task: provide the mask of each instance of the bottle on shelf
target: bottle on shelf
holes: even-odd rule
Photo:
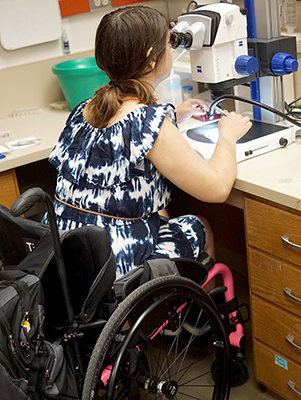
[[[191,85],[186,85],[182,87],[183,97],[183,101],[185,101],[192,97],[193,86]]]
[[[285,4],[284,2],[285,7],[284,20],[284,24],[286,29],[289,34],[293,34],[297,26],[297,7],[296,0],[285,0]]]
[[[171,103],[176,107],[183,102],[183,98],[181,84],[181,79],[180,75],[174,73],[174,70],[172,69],[169,77],[167,78],[159,84],[156,93],[157,95],[160,103]]]

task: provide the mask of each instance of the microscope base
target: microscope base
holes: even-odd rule
[[[296,133],[299,128],[282,120],[281,123],[273,124],[257,121],[252,121],[253,125],[249,132],[237,142],[236,153],[238,163],[285,146],[295,141]],[[218,136],[217,121],[213,121],[196,128],[187,130],[184,135],[190,144],[200,155],[206,162],[208,162],[214,151]]]

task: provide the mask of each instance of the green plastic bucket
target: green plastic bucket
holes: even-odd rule
[[[76,59],[64,62],[52,66],[53,73],[58,76],[58,79],[62,90],[70,110],[71,110],[82,101],[92,97],[97,89],[105,85],[109,82],[109,78],[100,70],[95,61],[94,57],[86,57],[88,58]]]

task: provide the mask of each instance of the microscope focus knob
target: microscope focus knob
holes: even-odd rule
[[[298,62],[293,56],[286,53],[278,52],[280,53],[276,53],[272,59],[271,64],[271,68],[274,73],[278,75],[286,75],[291,73],[297,71],[299,65]]]
[[[228,13],[226,16],[226,25],[232,25],[234,21],[234,15],[232,13]]]
[[[259,63],[258,65],[258,60],[254,57],[247,55],[240,55],[242,56],[238,56],[235,62],[235,69],[238,74],[243,75],[251,75],[256,73],[258,69]]]
[[[285,147],[288,143],[288,139],[287,138],[281,137],[279,140],[279,144],[281,147]]]

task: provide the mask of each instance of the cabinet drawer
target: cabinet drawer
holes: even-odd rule
[[[255,339],[254,344],[255,371],[256,379],[275,392],[289,400],[296,400],[300,399],[301,391],[301,365],[280,353],[281,352],[276,351]],[[300,394],[295,393],[288,385],[291,381],[295,386],[294,389]]]
[[[301,317],[301,303],[289,297],[284,293],[284,289],[287,288],[291,290],[291,294],[297,299],[301,299],[301,267],[291,264],[286,263],[278,258],[268,255],[256,249],[248,247],[248,264],[250,288],[252,294],[256,294],[266,299],[272,303],[281,307]]]
[[[252,324],[254,337],[274,348],[298,362],[301,363],[301,318],[287,312],[256,296],[252,296]],[[289,334],[289,341],[286,339]]]
[[[15,171],[14,169],[6,171],[0,173],[0,204],[6,206],[4,207],[10,208],[10,207],[13,203],[19,196],[20,195],[19,190],[18,184]]]
[[[289,237],[290,241],[301,246],[301,215],[297,215],[279,208],[256,201],[252,199],[246,198],[245,205],[245,214],[247,241],[249,245],[256,247],[291,262],[301,265],[301,250],[293,248],[281,240],[282,235]]]

